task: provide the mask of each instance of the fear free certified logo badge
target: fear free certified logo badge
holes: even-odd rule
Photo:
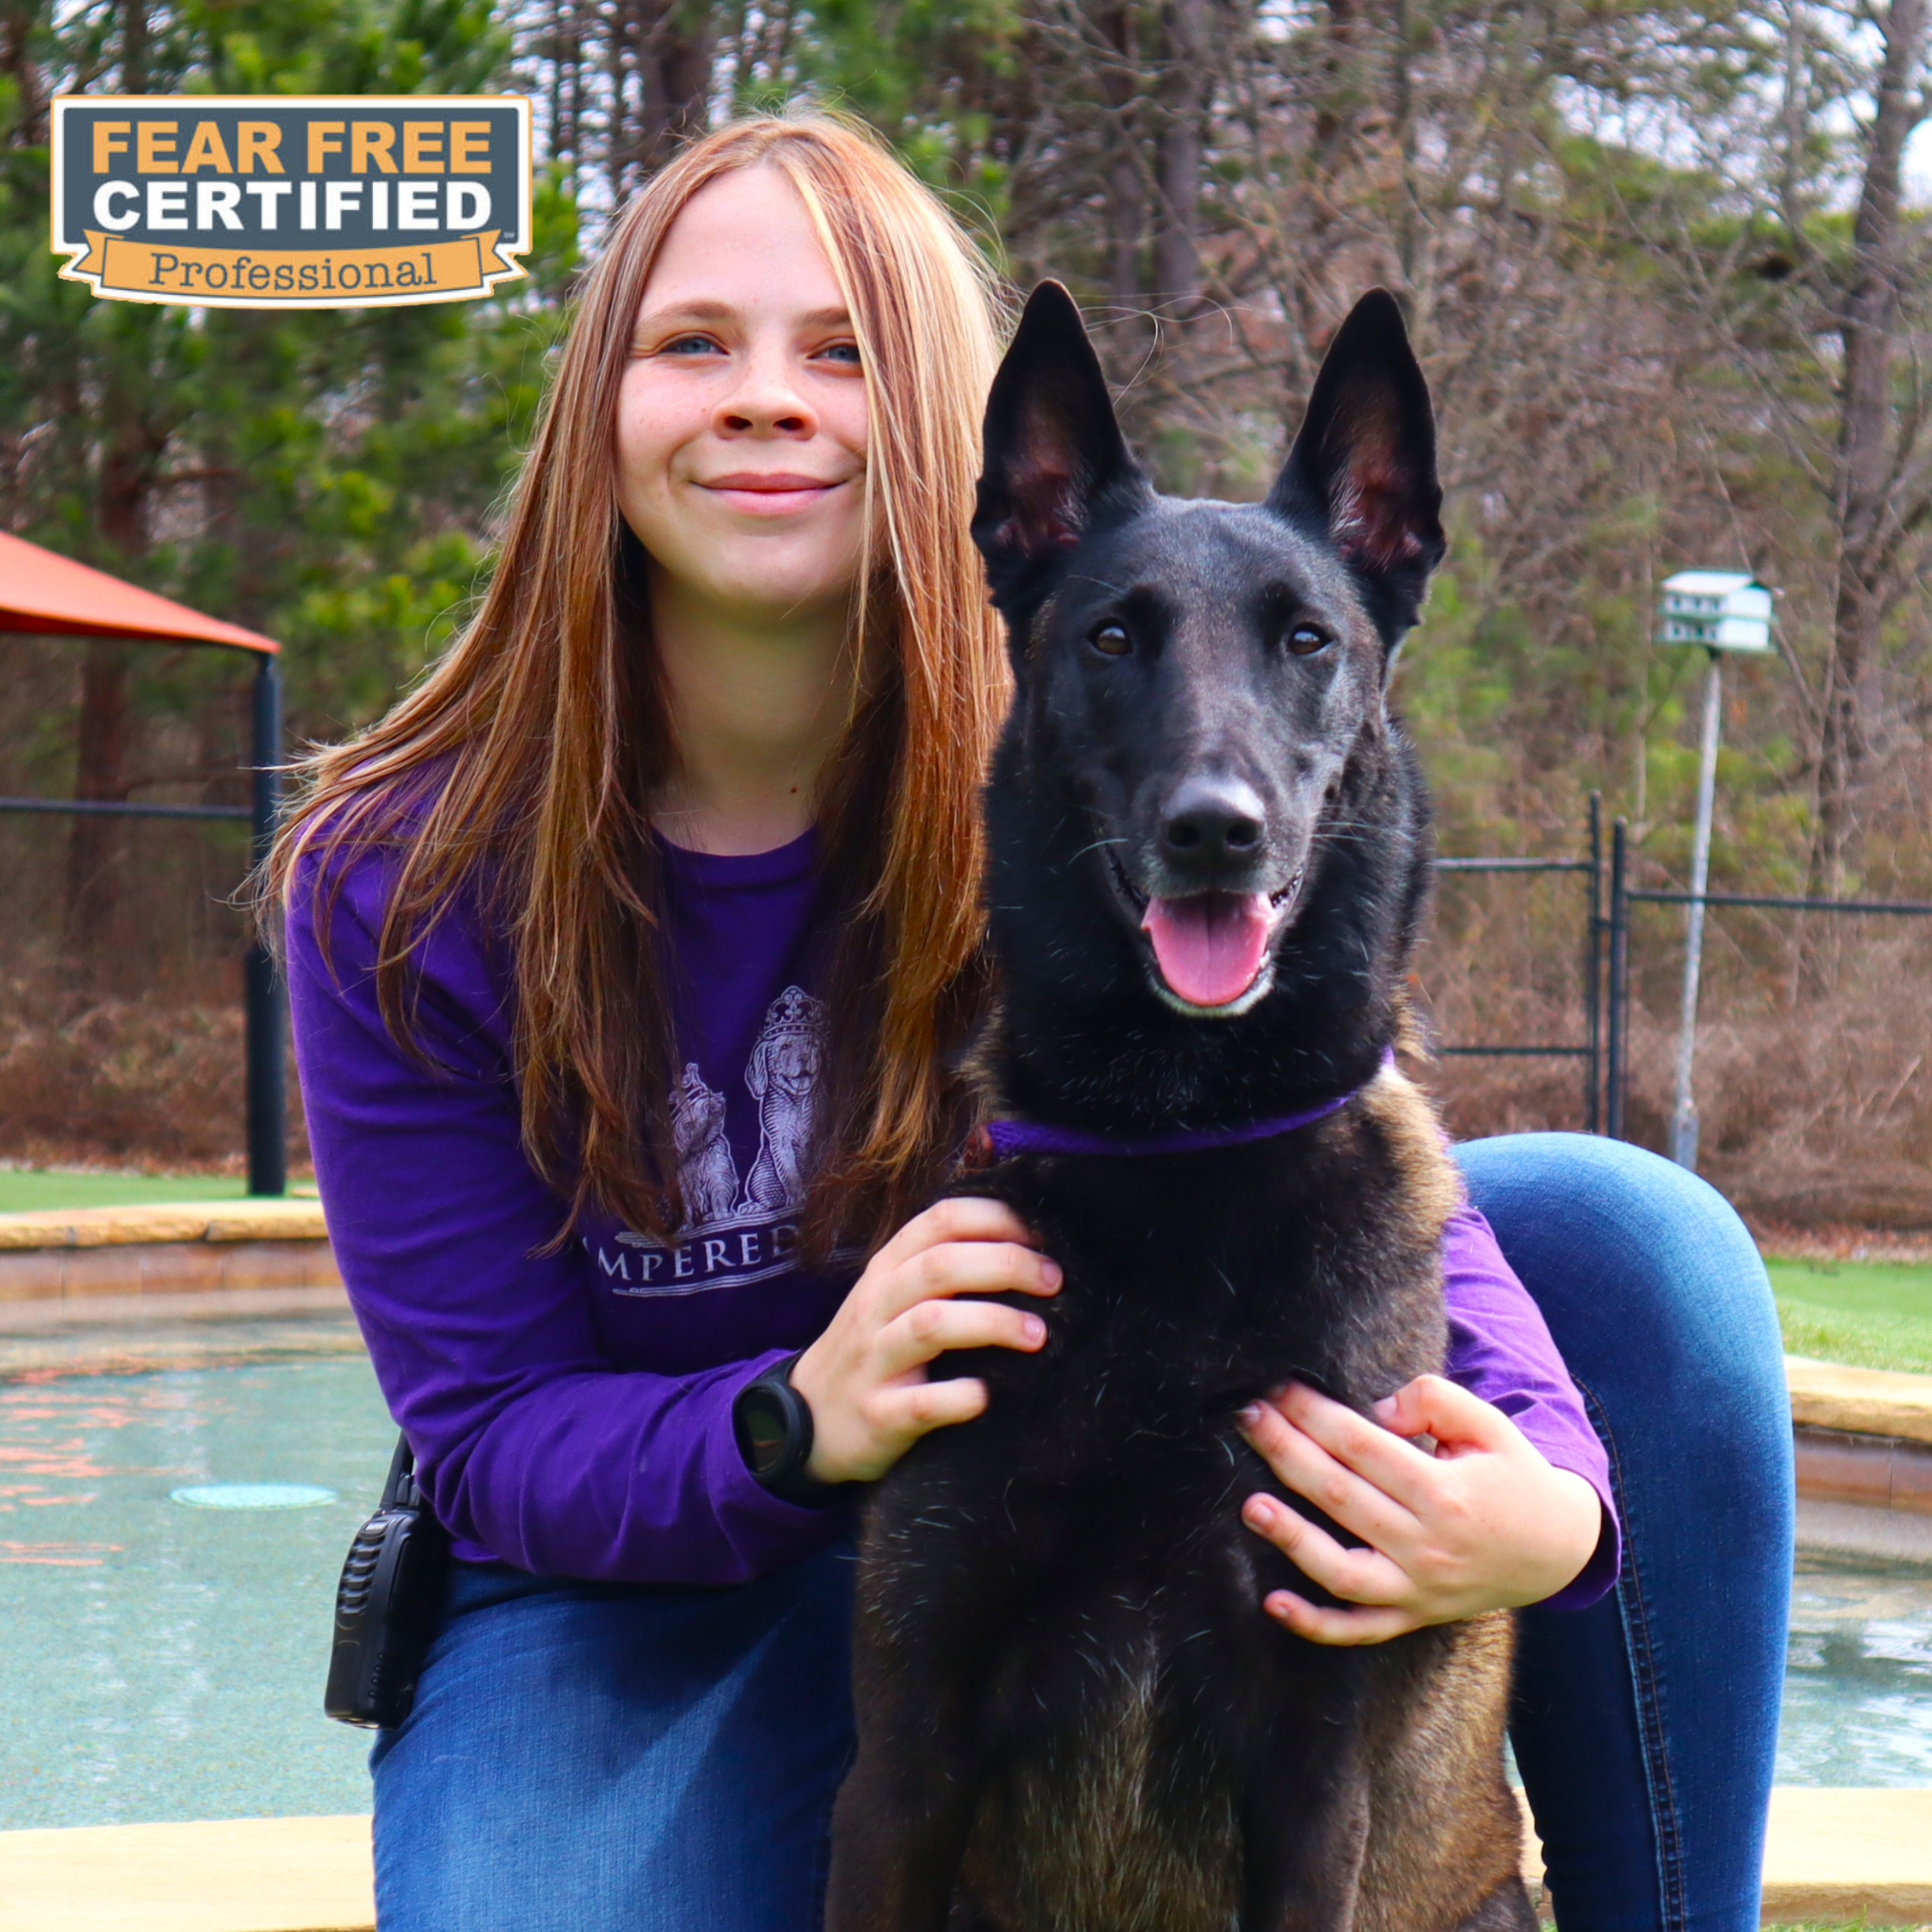
[[[472,300],[525,273],[515,259],[530,246],[531,104],[521,96],[74,96],[53,102],[52,237],[53,251],[71,258],[58,272],[113,300],[243,308],[343,308]]]

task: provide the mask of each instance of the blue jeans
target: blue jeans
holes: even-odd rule
[[[1795,1507],[1791,1424],[1776,1311],[1755,1246],[1722,1197],[1684,1169],[1620,1142],[1538,1133],[1466,1144],[1457,1151],[1472,1198],[1490,1219],[1503,1251],[1537,1300],[1607,1448],[1626,1543],[1617,1590],[1583,1612],[1522,1612],[1511,1738],[1546,1851],[1548,1884],[1562,1932],[1748,1931],[1756,1926],[1765,1816],[1774,1765],[1785,1655]]]
[[[1619,1142],[1527,1134],[1460,1148],[1471,1194],[1542,1308],[1609,1447],[1627,1546],[1617,1592],[1585,1612],[1524,1612],[1512,1737],[1548,1854],[1549,1884],[1563,1932],[1753,1932],[1782,1677],[1792,1529],[1791,1439],[1776,1319],[1755,1248],[1719,1195],[1676,1167]],[[459,1568],[411,1716],[373,1751],[380,1932],[813,1932],[819,1923],[829,1808],[850,1749],[846,1642],[851,1552],[835,1548],[739,1590],[654,1590],[563,1584],[493,1567]]]

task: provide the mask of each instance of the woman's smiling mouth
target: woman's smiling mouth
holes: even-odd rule
[[[725,500],[735,509],[753,516],[780,517],[822,501],[849,481],[788,472],[734,472],[701,482],[698,487]]]

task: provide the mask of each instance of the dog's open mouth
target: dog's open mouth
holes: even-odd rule
[[[1141,923],[1152,945],[1156,965],[1170,990],[1191,1005],[1211,1008],[1225,1006],[1240,998],[1254,985],[1266,959],[1273,917],[1267,895],[1209,892],[1179,898],[1151,898]]]
[[[1224,1008],[1241,1000],[1258,981],[1269,957],[1271,940],[1298,892],[1300,873],[1273,894],[1208,891],[1177,897],[1149,897],[1135,890],[1116,862],[1113,870],[1130,904],[1138,907],[1156,967],[1168,989],[1182,1003],[1205,1008]]]

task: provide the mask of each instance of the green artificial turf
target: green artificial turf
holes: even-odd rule
[[[1778,1305],[1785,1347],[1789,1353],[1853,1365],[1932,1374],[1932,1265],[1921,1263],[1803,1260],[1773,1257],[1766,1262]]]
[[[199,1174],[177,1175],[50,1170],[0,1169],[0,1213],[192,1202],[242,1198],[246,1194],[246,1181],[239,1175]],[[313,1187],[299,1187],[292,1192],[313,1194]]]

